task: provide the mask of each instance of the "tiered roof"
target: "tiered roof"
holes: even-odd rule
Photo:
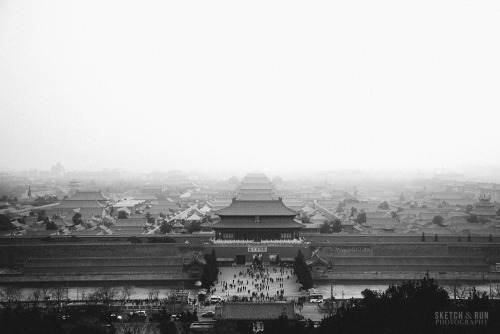
[[[297,215],[297,212],[286,207],[283,203],[281,199],[269,201],[263,200],[252,201],[246,200],[239,200],[233,199],[229,207],[224,208],[217,211],[216,210],[216,214],[222,217],[229,216],[281,216],[292,217]]]
[[[233,219],[229,218],[227,219],[223,219],[216,223],[212,224],[213,229],[236,229],[234,228],[243,229],[255,229],[257,228],[262,230],[269,229],[288,229],[293,228],[295,229],[304,227],[304,225],[293,220],[289,219],[268,219],[257,222],[249,219],[245,220]]]

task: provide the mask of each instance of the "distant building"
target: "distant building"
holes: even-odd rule
[[[61,163],[58,162],[56,165],[51,166],[51,172],[52,176],[60,177],[64,176],[65,169],[64,168],[61,164]]]
[[[474,210],[469,213],[475,215],[479,217],[491,218],[496,216],[496,207],[494,203],[491,203],[491,198],[490,196],[483,193],[479,198],[478,201],[474,206]]]
[[[238,193],[237,198],[241,200],[275,200],[277,199],[274,193],[274,188],[270,180],[264,174],[260,173],[250,173],[245,176],[237,190]]]

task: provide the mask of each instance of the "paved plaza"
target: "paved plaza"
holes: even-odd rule
[[[283,293],[283,300],[296,300],[300,297],[306,295],[304,291],[299,291],[300,285],[297,280],[297,276],[293,272],[293,268],[289,268],[276,266],[264,266],[262,272],[255,270],[252,271],[250,266],[245,266],[242,265],[234,267],[220,267],[219,272],[218,281],[215,286],[215,290],[212,294],[220,296],[227,301],[232,301],[233,296],[252,298],[253,301],[259,301],[274,300]]]

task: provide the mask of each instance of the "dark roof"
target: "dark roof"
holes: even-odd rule
[[[243,302],[241,303],[235,302],[229,303],[222,303],[221,316],[221,320],[275,320],[284,313],[288,319],[295,319],[296,316],[293,303],[253,303]]]
[[[144,218],[130,218],[126,219],[117,219],[114,225],[115,225],[116,228],[122,227],[137,226],[139,227],[145,225],[147,222],[148,221]]]
[[[77,191],[75,195],[68,199],[66,200],[76,201],[74,200],[83,201],[81,200],[86,201],[90,200],[95,201],[106,201],[109,199],[102,195],[101,191]]]
[[[211,225],[213,229],[232,229],[236,228],[241,229],[245,228],[258,229],[278,229],[303,228],[303,225],[291,219],[269,219],[261,218],[259,222],[255,222],[254,219],[245,219],[241,220],[231,219],[224,219],[218,222]]]
[[[240,200],[265,200],[269,201],[272,200],[276,200],[279,199],[275,196],[269,193],[267,193],[257,194],[253,193],[249,194],[243,193],[239,195],[238,195],[237,199]]]
[[[317,264],[321,264],[328,267],[330,265],[328,261],[325,259],[321,257],[315,252],[312,257],[306,260],[306,264],[307,266],[311,266]]]
[[[256,189],[261,190],[271,190],[273,189],[271,183],[242,183],[239,188],[241,190],[249,189],[256,190]]]
[[[94,200],[69,200],[67,199],[62,201],[59,205],[52,207],[53,210],[68,209],[73,209],[87,207],[91,207],[96,208],[103,207],[106,205],[104,202],[100,202],[100,203]]]
[[[194,256],[185,260],[184,265],[187,266],[195,265],[196,264],[201,265],[205,265],[206,263],[202,253],[200,252]]]
[[[84,207],[80,208],[79,212],[82,216],[101,216],[103,211],[103,208],[101,207],[96,208],[94,207]]]
[[[256,200],[252,201],[248,200],[239,200],[233,199],[229,207],[224,208],[217,211],[216,214],[222,217],[223,216],[294,216],[298,213],[288,208],[283,204],[282,200]]]

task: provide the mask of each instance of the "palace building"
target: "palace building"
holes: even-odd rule
[[[230,206],[217,211],[216,214],[220,217],[220,221],[212,225],[214,231],[216,240],[244,240],[256,242],[260,242],[266,240],[299,240],[299,233],[303,226],[302,224],[294,220],[298,213],[286,207],[283,203],[281,197],[277,200],[240,200],[233,198]]]

